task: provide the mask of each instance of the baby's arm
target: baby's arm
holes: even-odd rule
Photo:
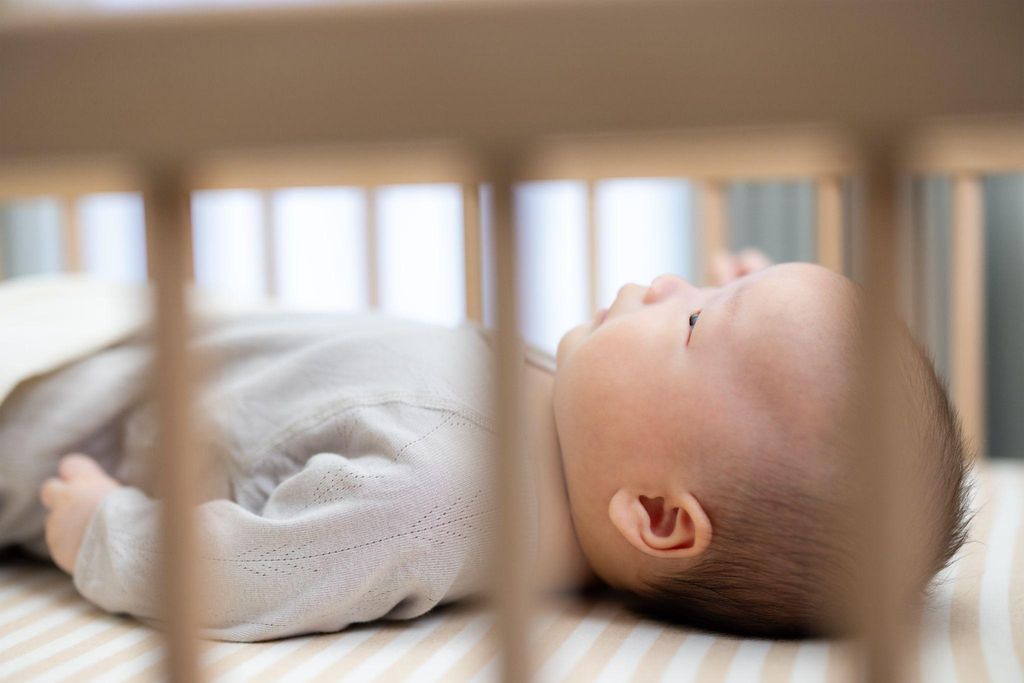
[[[433,530],[422,513],[438,503],[439,483],[391,460],[372,456],[350,460],[337,454],[321,453],[311,458],[299,472],[276,487],[258,514],[228,500],[213,500],[199,506],[196,518],[203,541],[199,558],[204,591],[200,599],[205,636],[227,640],[252,641],[312,632],[340,630],[349,624],[389,616],[403,619],[422,613],[442,599],[459,569],[459,556],[434,558],[438,534],[451,534],[448,528]],[[75,585],[83,596],[107,611],[159,619],[158,572],[165,554],[157,539],[160,504],[133,487],[122,487],[103,498],[87,528],[75,566]],[[438,564],[454,563],[450,570]]]
[[[107,494],[121,487],[120,483],[105,473],[93,459],[81,454],[70,454],[61,459],[57,477],[46,480],[39,491],[42,503],[49,511],[45,527],[45,538],[52,559],[58,566],[69,574],[74,574],[75,560],[87,526],[96,508]]]

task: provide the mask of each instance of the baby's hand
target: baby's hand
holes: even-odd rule
[[[770,266],[772,262],[764,252],[753,248],[747,248],[738,253],[722,252],[716,254],[712,267],[711,278],[713,286],[724,286],[742,277]]]
[[[70,574],[74,572],[76,559],[85,531],[93,513],[105,495],[122,486],[119,482],[107,475],[92,458],[81,454],[71,454],[62,458],[59,467],[59,478],[46,479],[40,490],[40,497],[43,504],[50,512],[47,518],[45,529],[45,538],[53,561],[62,569]]]

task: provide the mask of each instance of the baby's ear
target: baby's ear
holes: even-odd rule
[[[712,533],[711,523],[699,501],[687,491],[647,496],[636,491],[623,488],[614,494],[609,504],[609,517],[615,527],[629,543],[645,554],[662,558],[685,558],[699,556],[710,544]]]

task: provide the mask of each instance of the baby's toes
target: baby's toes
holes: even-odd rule
[[[83,477],[107,476],[98,463],[87,455],[75,453],[63,457],[60,462],[58,470],[60,477],[65,480]]]

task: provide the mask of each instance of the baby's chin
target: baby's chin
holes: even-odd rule
[[[584,341],[594,330],[602,324],[608,312],[607,309],[601,309],[592,320],[583,323],[572,328],[563,335],[558,345],[556,352],[556,366],[560,367],[563,363]]]
[[[556,367],[561,367],[569,356],[579,347],[594,328],[594,324],[591,321],[572,328],[564,334],[559,342],[556,352]]]

